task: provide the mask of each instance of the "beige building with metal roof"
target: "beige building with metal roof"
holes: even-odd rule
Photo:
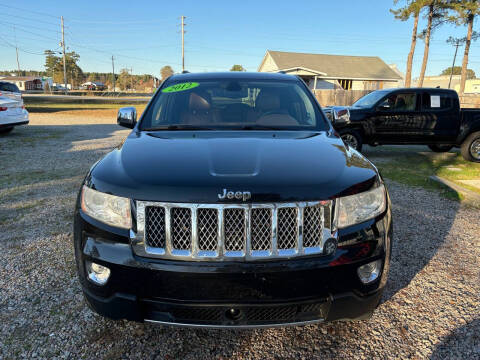
[[[399,72],[393,69],[378,57],[362,56],[351,56],[284,52],[267,50],[265,55],[258,69],[259,72],[277,72],[281,71],[302,77],[312,90],[334,89],[355,90],[374,90],[386,88],[399,87],[403,85],[403,79]]]

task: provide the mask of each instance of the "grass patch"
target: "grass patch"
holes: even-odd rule
[[[433,175],[447,179],[473,191],[480,193],[479,189],[464,184],[458,181],[463,180],[480,179],[480,164],[466,161],[463,158],[458,152],[442,153],[435,153],[427,151],[402,151],[400,154],[399,149],[394,148],[390,150],[372,151],[367,155],[377,166],[384,177],[411,186],[419,186],[431,190],[438,191],[445,197],[456,200],[462,200],[464,197],[448,187],[428,178]]]
[[[70,178],[75,176],[79,173],[78,169],[74,168],[66,168],[64,169],[57,169],[48,171],[42,170],[33,170],[22,172],[8,173],[4,175],[0,175],[0,189],[4,189],[8,187],[18,187],[23,185],[27,185],[34,184],[41,182],[61,179]]]

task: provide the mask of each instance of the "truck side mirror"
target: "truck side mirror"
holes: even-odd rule
[[[343,107],[339,106],[334,106],[333,108],[332,106],[332,111],[334,123],[348,123],[350,120],[350,113],[348,109],[348,108]]]
[[[117,116],[117,124],[124,127],[129,128],[131,129],[135,127],[137,119],[137,115],[135,107],[124,107],[119,109]]]

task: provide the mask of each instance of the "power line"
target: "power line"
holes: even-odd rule
[[[0,16],[5,16],[9,19],[11,19],[13,17],[16,19],[21,19],[31,21],[37,23],[41,23],[51,25],[58,25],[51,22],[49,22],[37,19],[29,18],[22,16],[14,14],[2,13],[1,12]]]
[[[46,55],[43,53],[38,53],[26,50],[22,48],[18,47],[18,48],[19,51],[35,55]],[[5,37],[0,36],[0,39],[4,41],[8,46],[9,47],[13,48],[17,48],[14,44],[12,44],[4,38]],[[8,47],[4,45],[3,45],[1,46]]]
[[[58,19],[58,16],[55,16],[48,13],[46,13],[30,10],[22,8],[20,8],[9,5],[1,4],[0,2],[0,6],[9,8],[22,11],[27,12],[33,13]]]

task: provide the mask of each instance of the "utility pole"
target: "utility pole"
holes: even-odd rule
[[[131,78],[131,87],[133,93],[133,69],[131,66],[130,70]]]
[[[61,18],[61,24],[62,40],[61,45],[63,49],[63,62],[64,78],[64,82],[65,92],[67,92],[67,85],[66,66],[66,57],[65,48],[64,29],[64,20],[62,15]]]
[[[13,26],[14,34],[15,43],[16,53],[16,57],[18,72],[19,72],[18,76],[21,76],[20,71],[21,71],[20,68],[19,60],[18,47],[17,43],[16,34],[15,26]]]
[[[447,43],[449,43],[455,46],[455,51],[452,65],[451,70],[448,87],[450,89],[455,63],[458,50],[458,47],[462,44],[463,44],[465,40],[464,38],[459,38],[461,39],[450,37],[447,41]]]
[[[182,15],[181,18],[181,30],[182,48],[182,72],[185,71],[184,53],[184,37],[185,31],[184,29],[185,23],[184,21],[186,17]]]
[[[114,62],[114,56],[112,55],[112,70],[113,86],[113,91],[115,94],[115,77]]]

